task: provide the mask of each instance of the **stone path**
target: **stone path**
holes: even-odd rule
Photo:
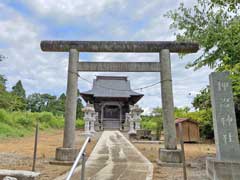
[[[86,174],[85,179],[90,180],[151,180],[153,171],[153,165],[135,148],[123,134],[118,131],[104,131],[89,158],[86,164]],[[77,173],[73,179],[79,179],[80,175],[81,174]]]

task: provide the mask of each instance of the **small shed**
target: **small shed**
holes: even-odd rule
[[[183,124],[182,125],[183,137],[183,141],[186,142],[198,142],[200,141],[199,124],[198,122],[189,118],[177,118],[175,122],[176,128],[177,138],[179,142],[179,134],[180,136],[179,129],[179,123]]]

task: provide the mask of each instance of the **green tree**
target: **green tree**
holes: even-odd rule
[[[27,98],[27,110],[31,111],[32,112],[39,112],[43,111],[45,103],[44,105],[44,101],[40,93],[34,93],[30,95]]]
[[[163,117],[162,119],[163,113],[162,108],[158,107],[156,108],[154,108],[152,112],[153,116],[154,116],[156,117],[152,119],[156,122],[156,140],[160,140],[161,132],[161,131],[163,128]]]
[[[202,50],[200,56],[192,62],[187,65],[187,67],[194,67],[196,70],[204,66],[208,66],[215,69],[217,71],[229,71],[231,74],[233,85],[233,89],[234,95],[240,95],[240,40],[239,42],[240,36],[240,2],[231,0],[198,0],[198,3],[194,7],[190,8],[186,8],[182,2],[178,9],[170,11],[165,15],[173,20],[173,22],[170,27],[179,30],[177,34],[177,41],[191,41],[198,42]]]
[[[201,90],[200,93],[195,96],[193,101],[192,104],[195,109],[200,110],[207,109],[211,108],[211,103],[210,96],[209,85],[208,87]]]
[[[21,97],[14,95],[11,93],[2,88],[0,88],[0,108],[5,109],[9,111],[12,111],[25,110],[26,106],[26,103]]]
[[[78,95],[77,102],[77,110],[76,117],[80,119],[84,118],[83,117],[83,114],[82,110],[83,106],[82,101],[80,97],[80,92],[78,89],[78,93],[77,91]]]
[[[192,62],[187,65],[187,68],[193,67],[196,70],[204,66],[208,66],[216,71],[229,71],[233,86],[234,100],[238,124],[240,124],[240,104],[238,104],[240,101],[240,43],[240,2],[233,0],[198,0],[196,5],[191,8],[186,8],[182,2],[178,8],[178,9],[169,11],[165,16],[171,18],[173,22],[170,27],[178,30],[177,34],[177,41],[191,41],[198,42],[201,48],[200,55]],[[199,95],[196,96],[193,103],[194,107],[204,109],[210,108],[210,97],[207,88],[201,91]]]
[[[63,92],[58,98],[55,105],[55,110],[56,114],[60,115],[64,115],[65,110],[65,106],[66,96]]]
[[[12,94],[13,94],[22,98],[25,99],[26,97],[25,89],[23,87],[21,80],[19,80],[16,84],[16,85],[12,87]]]
[[[0,89],[5,90],[6,88],[6,81],[7,81],[4,77],[4,76],[0,74]]]
[[[229,65],[231,69],[240,62],[240,51],[239,53],[240,44],[239,40],[240,36],[240,19],[239,15],[240,3],[236,1],[235,6],[232,6],[232,1],[222,0],[198,0],[198,3],[192,8],[186,8],[182,2],[177,10],[170,11],[165,15],[171,18],[173,22],[170,27],[180,30],[177,36],[177,40],[182,41],[194,41],[199,43],[202,49],[202,54],[194,61],[188,64],[188,67],[200,68],[207,65],[212,68],[216,68],[219,70],[225,70],[224,65]]]
[[[6,90],[6,83],[7,79],[5,79],[3,75],[0,75],[0,108],[5,109],[9,111],[12,111],[25,110],[26,106],[26,103],[24,99],[16,95],[11,93]]]
[[[0,90],[5,90],[6,88],[6,81],[7,81],[4,77],[4,76],[0,74]],[[0,63],[4,57],[0,54]]]

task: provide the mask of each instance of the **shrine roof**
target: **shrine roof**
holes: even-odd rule
[[[88,91],[80,93],[82,97],[86,100],[85,96],[100,97],[119,98],[130,98],[134,96],[139,100],[143,95],[132,90],[130,85],[130,81],[124,76],[97,76],[95,80],[94,78],[92,89]]]

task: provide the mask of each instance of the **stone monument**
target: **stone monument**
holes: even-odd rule
[[[235,113],[233,100],[232,87],[231,81],[228,72],[214,72],[209,75],[210,83],[211,99],[213,115],[214,134],[215,138],[216,150],[216,158],[207,158],[206,163],[207,174],[210,179],[215,180],[235,180],[240,179],[240,151]]]

